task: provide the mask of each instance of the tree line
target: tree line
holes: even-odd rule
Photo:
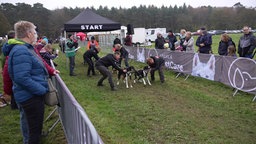
[[[153,5],[148,6],[142,5],[129,8],[113,8],[115,7],[110,8],[101,6],[97,9],[90,7],[95,13],[108,18],[114,21],[119,22],[123,25],[131,24],[135,27],[141,27],[150,28],[163,27],[178,33],[180,29],[186,29],[194,32],[203,26],[210,30],[216,29],[225,30],[241,29],[245,24],[255,29],[256,27],[256,7],[245,8],[241,3],[237,3],[232,7],[217,7],[205,6],[194,8],[185,4],[182,6],[163,6],[159,8]],[[9,30],[13,29],[13,24],[19,20],[27,20],[33,22],[38,28],[39,34],[53,39],[58,38],[63,30],[64,24],[76,16],[86,8],[69,8],[65,7],[60,9],[50,10],[46,8],[40,3],[36,3],[32,5],[24,3],[16,3],[15,5],[10,3],[2,3],[0,6],[0,36],[4,36]]]

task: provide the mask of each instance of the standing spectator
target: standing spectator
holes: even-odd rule
[[[121,53],[119,61],[120,67],[123,59],[124,60],[126,68],[127,67],[129,67],[128,59],[130,58],[128,58],[129,54],[128,51],[120,44],[116,44],[115,47],[116,51],[119,51]]]
[[[183,46],[186,47],[186,52],[189,52],[194,53],[194,40],[190,31],[187,31],[185,35],[185,42],[184,40]]]
[[[8,43],[11,43],[15,37],[15,31],[11,30],[12,31],[9,31],[7,35],[8,41],[3,45],[2,50],[3,48],[4,62],[2,75],[3,77],[3,87],[4,93],[2,97],[2,106],[6,106],[10,101],[11,105],[11,109],[17,109],[17,106],[13,96],[13,93],[12,88],[13,84],[8,72],[8,59],[9,57],[5,50],[6,49],[11,49],[12,47],[13,46]],[[0,106],[1,108],[1,104]]]
[[[252,60],[253,56],[253,53],[256,45],[255,38],[255,37],[248,26],[244,26],[243,29],[243,31],[244,35],[240,37],[238,45],[238,53],[240,57],[244,57],[251,58]]]
[[[132,46],[132,38],[130,34],[128,33],[126,33],[126,36],[124,42],[126,43],[123,43],[127,46]]]
[[[51,44],[47,44],[41,49],[40,54],[45,61],[50,67],[51,65],[50,59],[51,60],[55,59],[58,55],[58,53],[54,54],[52,53],[53,51],[52,45]]]
[[[91,40],[88,42],[87,46],[87,50],[92,49],[93,49],[97,46],[99,46],[98,42],[96,41],[94,36],[91,36]]]
[[[87,76],[90,76],[90,72],[92,71],[92,75],[96,75],[95,72],[94,68],[94,64],[92,58],[93,56],[97,61],[99,58],[98,54],[100,50],[100,47],[98,46],[97,45],[95,49],[92,49],[88,50],[83,54],[84,62],[87,62],[88,63],[88,67]]]
[[[179,38],[181,47],[183,47],[183,51],[186,51],[186,48],[183,44],[185,40],[186,36],[186,30],[185,29],[181,29],[180,32]]]
[[[16,84],[13,87],[14,96],[16,101],[20,108],[21,116],[25,116],[25,120],[21,120],[21,126],[26,122],[27,126],[21,128],[28,129],[29,134],[28,141],[24,143],[33,144],[39,144],[42,132],[43,123],[44,115],[44,100],[43,96],[48,92],[48,85],[47,81],[48,73],[42,59],[34,55],[35,51],[32,45],[36,43],[37,37],[37,33],[35,30],[36,26],[32,23],[27,21],[20,21],[14,24],[16,39],[12,42],[13,46],[12,49],[9,49],[8,71],[12,80]]]
[[[157,39],[155,41],[155,49],[164,49],[165,40],[162,35],[161,33],[157,33]]]
[[[202,27],[200,30],[200,34],[196,42],[196,46],[198,46],[198,51],[199,53],[210,54],[211,51],[212,53],[211,48],[212,42],[212,38],[211,34],[207,33],[207,32],[206,28]]]
[[[183,51],[183,48],[180,43],[180,41],[179,39],[176,43],[175,41],[174,48],[175,46],[175,51],[181,51],[179,52]]]
[[[168,43],[169,43],[170,50],[175,50],[174,44],[177,40],[176,36],[173,34],[172,30],[169,30],[168,33],[167,39],[166,37]]]
[[[5,43],[6,43],[5,38],[1,39],[0,40],[0,57],[1,55],[0,59],[1,63],[0,64],[1,64],[1,68],[3,68],[5,62],[5,58],[3,54],[2,53],[2,48]]]
[[[46,42],[47,45],[49,42],[48,38],[45,36],[43,36],[42,39],[43,40]]]
[[[164,72],[163,72],[165,64],[165,60],[161,57],[156,56],[152,56],[148,58],[147,59],[147,63],[150,68],[151,80],[154,81],[155,79],[154,74],[157,69],[159,71],[159,75],[161,83],[164,83],[165,79],[164,78]]]
[[[101,58],[97,61],[95,65],[96,67],[103,76],[102,77],[98,82],[97,86],[103,86],[103,82],[107,77],[108,79],[108,81],[110,85],[112,91],[116,91],[117,89],[114,84],[112,77],[112,73],[108,70],[108,67],[111,66],[115,68],[117,70],[121,71],[126,72],[126,70],[121,69],[118,64],[118,62],[120,58],[120,51],[119,53],[118,51],[113,54],[108,54],[105,56]]]
[[[221,35],[221,39],[219,43],[218,51],[219,55],[224,55],[225,57],[228,53],[228,48],[230,45],[234,45],[235,48],[235,45],[232,40],[227,33],[225,33]]]
[[[73,40],[73,35],[71,34],[69,34],[68,37],[66,44],[66,48],[64,49],[66,49],[65,53],[66,55],[69,59],[69,73],[70,71],[69,75],[72,76],[76,76],[75,72],[74,74],[75,62],[75,57],[76,53],[75,48],[75,42]]]
[[[59,41],[59,47],[62,52],[65,53],[65,41],[62,37]]]
[[[37,45],[35,47],[39,53],[41,49],[47,44],[45,40],[40,40],[42,41],[38,41]]]

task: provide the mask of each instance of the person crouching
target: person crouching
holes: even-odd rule
[[[85,52],[83,56],[85,62],[88,63],[88,67],[87,76],[90,76],[90,72],[92,71],[92,75],[96,75],[95,72],[94,67],[94,63],[92,59],[93,57],[96,61],[97,60],[101,57],[98,56],[99,50],[100,52],[100,48],[101,47],[97,46],[93,49],[90,49]]]
[[[161,83],[164,83],[165,79],[164,78],[164,72],[163,72],[165,64],[165,60],[161,57],[157,56],[149,56],[151,57],[147,58],[147,63],[151,70],[150,71],[151,77],[151,81],[154,81],[155,79],[154,74],[157,69],[159,71],[159,75]]]
[[[96,70],[97,68],[102,75],[103,75],[98,82],[97,86],[103,86],[103,82],[107,77],[109,82],[112,92],[113,91],[117,90],[117,89],[114,84],[112,77],[112,73],[108,70],[108,67],[111,66],[116,69],[120,71],[126,72],[126,70],[125,69],[121,69],[118,64],[118,62],[120,58],[120,51],[119,53],[118,51],[113,54],[108,54],[105,56],[101,58],[97,61],[95,65],[96,66]]]

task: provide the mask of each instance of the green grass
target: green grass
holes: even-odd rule
[[[82,64],[82,56],[84,49],[82,49],[77,53],[76,60],[76,67],[75,72],[79,75],[75,77],[70,77],[66,64],[66,59],[64,55],[60,55],[56,62],[58,63],[58,68],[61,72],[61,76],[72,93],[85,110],[100,136],[105,143],[116,144],[141,144],[162,143],[160,144],[181,143],[212,143],[216,144],[223,143],[242,143],[251,144],[255,143],[256,127],[256,106],[255,102],[251,102],[253,95],[244,92],[240,92],[234,97],[232,97],[233,89],[219,82],[213,82],[202,78],[190,77],[184,82],[184,77],[175,78],[175,73],[170,71],[165,71],[166,83],[161,84],[157,73],[156,81],[152,83],[152,86],[144,86],[140,83],[134,85],[134,88],[127,90],[122,82],[116,92],[111,91],[108,82],[104,81],[105,87],[97,87],[96,84],[100,77],[99,73],[93,77],[87,77],[85,73],[87,67]],[[21,143],[21,136],[19,130],[19,115],[17,111],[11,111],[8,107],[0,109],[0,129],[2,136],[0,143]],[[45,143],[60,144],[65,142],[63,133],[60,124],[44,139]],[[130,63],[138,69],[145,65],[131,60]],[[214,36],[213,41],[219,40],[219,36]],[[45,125],[44,129],[48,129],[50,122]],[[52,109],[47,108],[47,114]],[[233,39],[236,39],[234,35]]]

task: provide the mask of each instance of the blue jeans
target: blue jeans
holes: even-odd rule
[[[95,73],[94,64],[92,59],[87,57],[84,57],[85,62],[88,63],[88,67],[87,76],[89,76],[91,71],[92,71],[92,74],[95,75]]]
[[[44,101],[43,96],[35,96],[24,102],[20,103],[21,108],[24,110],[24,114],[27,121],[29,134],[28,144],[39,144],[42,132],[44,116]]]
[[[29,133],[27,121],[25,117],[25,115],[24,111],[20,105],[21,104],[17,104],[18,107],[20,111],[20,126],[23,137],[23,142],[24,144],[28,144],[29,137]]]

